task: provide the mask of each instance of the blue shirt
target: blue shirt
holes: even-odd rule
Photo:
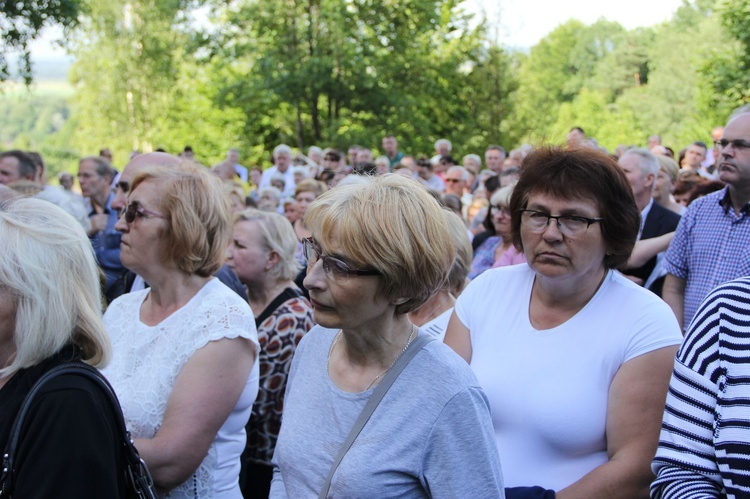
[[[736,278],[750,275],[750,204],[746,204],[741,210],[739,215],[733,210],[728,187],[696,200],[691,204],[679,223],[675,237],[666,254],[666,272],[686,281],[684,305],[684,329],[688,327],[700,304],[712,290],[721,284]]]
[[[111,204],[114,198],[114,193],[110,193],[103,211],[108,217],[107,225],[106,229],[97,233],[89,237],[94,250],[98,265],[105,274],[107,281],[107,289],[115,281],[124,268],[120,260],[120,244],[121,234],[114,227],[119,217],[117,211],[111,208]],[[92,209],[88,217],[96,215],[96,211]]]

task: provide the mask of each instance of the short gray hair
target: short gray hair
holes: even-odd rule
[[[660,168],[660,163],[656,156],[647,149],[643,148],[630,148],[621,156],[623,157],[630,155],[635,155],[639,157],[638,164],[642,174],[644,176],[649,174],[658,175]]]
[[[82,162],[87,161],[92,161],[95,165],[95,170],[98,175],[102,177],[109,177],[110,179],[114,177],[115,173],[110,163],[106,158],[99,156],[88,156],[80,159],[79,162],[79,167]]]
[[[22,369],[33,366],[50,357],[66,345],[71,343],[81,348],[84,360],[93,365],[101,367],[105,365],[110,355],[111,348],[108,335],[102,321],[102,301],[99,272],[89,239],[75,219],[61,208],[46,201],[32,198],[19,198],[0,204],[0,239],[2,246],[0,253],[0,290],[11,295],[16,307],[13,339],[16,350],[11,363],[0,370],[0,376],[6,377]]]
[[[277,146],[276,146],[273,151],[273,157],[275,158],[281,153],[286,153],[290,155],[291,157],[292,153],[292,149],[287,145],[285,144],[281,144]]]
[[[742,114],[749,113],[750,113],[750,103],[743,105],[735,109],[731,114],[728,121],[729,121],[738,116]]]
[[[467,170],[462,166],[452,166],[446,171],[446,175],[454,171],[459,171],[461,174],[461,180],[465,182],[469,180],[469,174]]]
[[[446,139],[440,139],[435,142],[434,146],[436,151],[438,150],[440,145],[445,144],[447,145],[449,153],[452,149],[452,145],[450,141]]]

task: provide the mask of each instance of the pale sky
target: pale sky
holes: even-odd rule
[[[484,12],[492,25],[497,26],[498,41],[503,45],[516,48],[529,48],[559,25],[572,18],[578,19],[586,24],[592,24],[601,17],[618,22],[628,29],[658,24],[670,18],[681,4],[683,0],[495,0],[465,0],[464,7],[469,11],[478,14]],[[51,46],[50,41],[59,36],[60,30],[48,30],[44,37],[31,46],[35,57],[49,57],[64,54],[64,50]]]
[[[681,4],[683,0],[501,0],[465,0],[464,5],[468,11],[476,13],[485,12],[490,22],[498,27],[498,40],[502,45],[519,48],[529,48],[557,27],[572,18],[577,19],[588,25],[603,17],[610,21],[617,21],[627,29],[658,24],[669,19]]]

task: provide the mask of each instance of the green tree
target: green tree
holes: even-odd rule
[[[19,55],[19,73],[28,86],[32,80],[32,68],[29,49],[29,43],[38,37],[43,28],[57,24],[68,30],[76,25],[81,8],[81,2],[77,0],[0,0],[0,83],[10,78],[8,57],[15,52]]]

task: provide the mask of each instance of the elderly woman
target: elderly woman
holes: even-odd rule
[[[445,341],[469,362],[491,402],[497,444],[503,464],[506,483],[512,487],[538,486],[556,491],[557,499],[589,497],[629,498],[646,497],[652,476],[648,465],[655,451],[672,360],[681,336],[673,313],[657,296],[633,283],[614,270],[626,263],[638,234],[640,219],[630,186],[615,160],[593,149],[540,149],[527,157],[510,203],[512,239],[529,263],[487,271],[471,283],[458,299]]]
[[[314,324],[311,305],[293,281],[301,266],[295,257],[297,240],[291,225],[279,214],[250,209],[236,214],[232,240],[228,252],[228,262],[249,291],[249,301],[255,317],[261,351],[259,356],[260,370],[259,392],[247,428],[247,443],[243,457],[243,467],[241,482],[244,498],[268,497],[272,475],[271,460],[280,428],[286,382],[292,357],[297,345],[303,336]]]
[[[102,367],[111,354],[109,340],[101,318],[101,299],[98,270],[89,240],[80,225],[65,211],[45,201],[33,199],[16,199],[0,205],[0,450],[7,451],[10,430],[26,395],[40,377],[58,366],[84,363]],[[57,498],[125,498],[124,478],[118,456],[117,427],[106,395],[90,380],[81,376],[63,375],[44,384],[26,415],[17,450],[12,497]]]
[[[121,296],[110,305],[103,319],[113,341],[113,359],[105,373],[119,393],[126,420],[140,454],[151,470],[157,486],[172,498],[241,498],[238,480],[241,453],[245,445],[245,427],[258,390],[257,335],[251,309],[246,302],[211,275],[222,265],[231,233],[229,205],[218,179],[199,166],[184,164],[177,167],[145,169],[136,175],[128,196],[128,204],[116,226],[122,233],[121,260],[126,267],[144,278],[151,288]]]
[[[489,268],[513,265],[525,262],[525,256],[514,247],[511,237],[511,219],[509,207],[513,186],[506,186],[495,192],[490,199],[490,205],[485,222],[489,234],[476,248],[468,277],[472,280]]]
[[[302,339],[294,357],[287,387],[283,422],[274,458],[275,469],[271,497],[315,497],[320,493],[335,457],[370,396],[399,358],[421,332],[409,322],[406,314],[424,303],[444,282],[456,253],[439,205],[416,181],[397,175],[387,175],[335,188],[321,196],[307,211],[306,221],[314,236],[305,241],[308,263],[307,285],[318,325]],[[422,347],[394,382],[333,475],[329,493],[335,497],[503,497],[502,479],[491,429],[487,401],[466,364],[441,343],[434,340]]]

